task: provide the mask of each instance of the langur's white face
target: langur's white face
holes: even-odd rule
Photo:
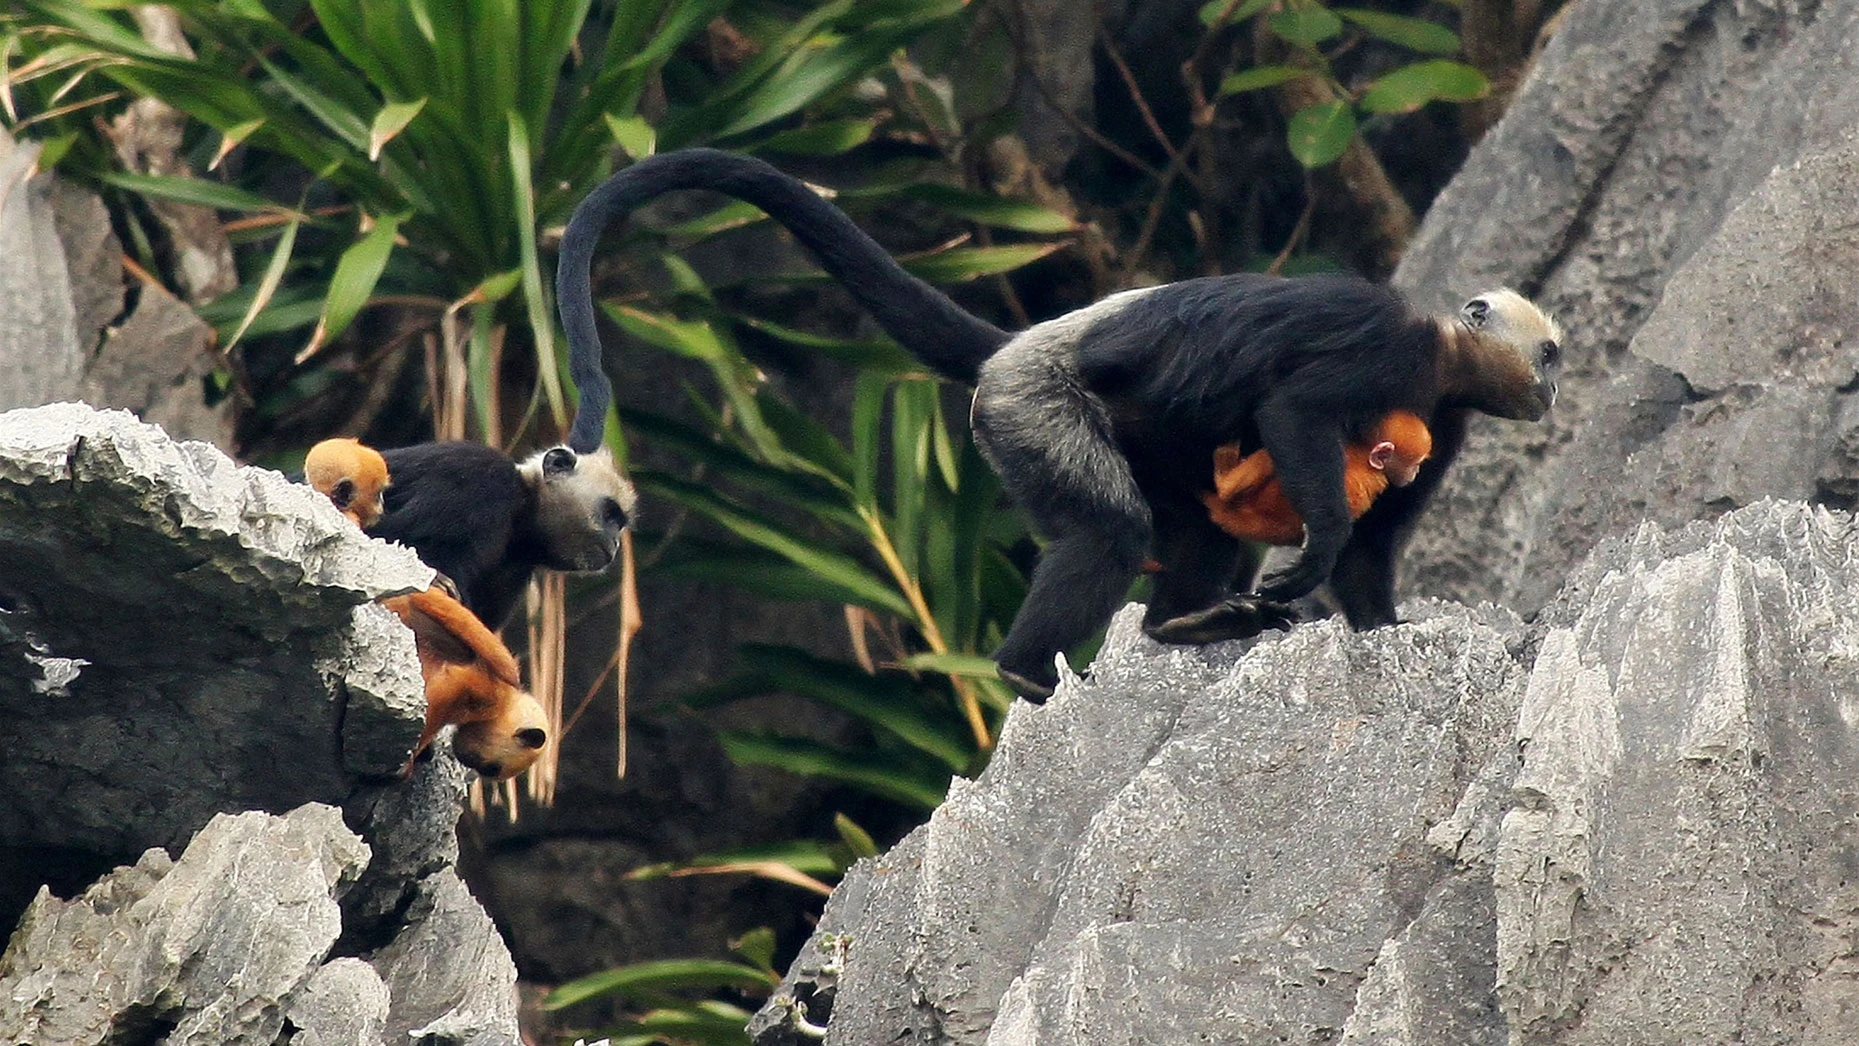
[[[619,473],[607,448],[588,454],[579,454],[563,445],[537,453],[518,467],[523,477],[536,493],[536,527],[543,537],[547,567],[558,570],[585,572],[606,570],[618,555],[621,533],[628,526],[637,500],[632,485]]]
[[[1557,394],[1562,357],[1563,331],[1553,317],[1523,296],[1505,287],[1482,294],[1466,303],[1458,313],[1459,322],[1489,348],[1508,348],[1507,359],[1486,359],[1483,364],[1512,372],[1503,384],[1521,390],[1503,402],[1489,404],[1485,409],[1496,416],[1534,421],[1540,419],[1553,404]]]

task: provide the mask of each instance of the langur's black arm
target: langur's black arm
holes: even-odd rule
[[[1433,453],[1411,485],[1386,491],[1355,524],[1330,578],[1330,589],[1353,628],[1362,630],[1396,623],[1395,580],[1397,559],[1452,462],[1463,447],[1470,412],[1461,408],[1439,411],[1429,424],[1433,437]]]
[[[1350,535],[1351,518],[1344,487],[1343,420],[1332,412],[1305,407],[1288,396],[1276,396],[1260,406],[1254,416],[1264,448],[1270,452],[1285,495],[1304,521],[1306,538],[1300,556],[1292,565],[1261,580],[1259,596],[1277,602],[1288,602],[1306,594],[1327,579]]]
[[[711,149],[687,149],[647,158],[615,174],[587,195],[573,214],[563,235],[556,282],[558,305],[570,345],[571,370],[580,390],[580,401],[569,446],[581,453],[598,447],[611,392],[601,361],[591,283],[591,262],[600,234],[611,222],[665,192],[706,188],[752,203],[788,229],[887,332],[931,368],[949,378],[973,384],[979,364],[1009,339],[1009,334],[963,310],[941,292],[907,273],[880,245],[804,183],[755,158]]]

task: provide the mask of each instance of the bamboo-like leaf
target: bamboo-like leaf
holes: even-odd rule
[[[764,926],[748,931],[740,937],[730,942],[731,949],[745,958],[759,969],[774,975],[778,983],[779,977],[772,965],[777,944],[777,940],[773,930]]]
[[[879,850],[871,835],[843,813],[835,813],[834,824],[836,830],[855,858],[868,858],[878,856]]]
[[[867,370],[895,373],[926,371],[924,365],[907,351],[893,341],[883,338],[865,340],[834,338],[800,330],[755,317],[739,314],[734,318],[746,326],[792,345],[814,351]]]
[[[656,145],[656,131],[644,118],[636,116],[620,117],[607,112],[603,117],[615,143],[634,161],[649,157],[654,153]]]
[[[369,133],[367,124],[359,113],[345,107],[307,79],[286,70],[272,61],[262,57],[258,60],[272,80],[276,83],[302,107],[339,138],[359,152],[365,151],[369,144]]]
[[[342,253],[330,282],[322,313],[308,345],[297,354],[296,362],[302,363],[327,343],[341,334],[370,299],[390,257],[402,216],[385,216],[376,219],[373,228]]]
[[[250,136],[264,126],[265,120],[255,118],[222,131],[220,144],[208,166],[208,170],[216,170],[231,151],[241,145]]]
[[[614,994],[628,997],[680,988],[716,988],[720,987],[769,988],[779,982],[760,969],[732,961],[701,959],[673,959],[642,962],[607,970],[573,980],[559,986],[545,997],[542,1005],[545,1010],[557,1010],[591,999]]]
[[[521,115],[513,110],[507,112],[509,161],[513,181],[516,227],[520,252],[524,298],[537,360],[540,383],[558,427],[566,428],[569,420],[565,407],[556,348],[554,318],[545,293],[536,236],[537,226],[530,146],[527,127]]]
[[[1314,3],[1296,5],[1268,16],[1264,22],[1274,34],[1290,42],[1312,47],[1341,33],[1343,29],[1342,20],[1326,8]]]
[[[1342,155],[1355,134],[1356,122],[1353,110],[1346,100],[1333,100],[1307,106],[1293,115],[1287,129],[1287,142],[1293,155],[1305,168],[1315,169],[1333,162]]]
[[[861,373],[856,382],[851,424],[856,504],[875,510],[876,504],[875,478],[879,451],[878,430],[890,384],[886,376],[874,373]]]
[[[875,131],[876,121],[871,119],[853,119],[849,118],[822,122],[810,126],[775,133],[756,145],[756,151],[806,156],[829,156],[842,154],[867,142]]]
[[[711,1000],[706,1000],[681,1007],[654,1009],[628,1026],[650,1033],[636,1037],[622,1037],[612,1041],[611,1046],[653,1046],[665,1042],[674,1042],[682,1046],[743,1046],[747,1041],[743,1030],[751,1015],[746,1010]]]
[[[765,765],[799,774],[841,781],[925,811],[937,807],[947,792],[947,780],[900,767],[893,758],[879,754],[843,752],[812,740],[738,731],[719,731],[719,738],[727,755],[739,765]]]
[[[368,144],[368,156],[370,160],[378,160],[385,145],[403,131],[407,126],[426,106],[427,98],[421,98],[414,101],[390,103],[382,107],[371,123]]]
[[[1062,214],[1032,203],[1007,199],[935,183],[918,183],[903,188],[902,194],[930,205],[947,213],[985,225],[1038,234],[1053,234],[1077,229],[1077,223]]]
[[[1268,65],[1255,67],[1228,75],[1222,81],[1218,91],[1222,95],[1231,95],[1278,85],[1310,74],[1308,70],[1286,65]]]
[[[914,670],[927,671],[966,678],[985,679],[998,679],[997,664],[990,659],[980,655],[951,653],[945,654],[923,652],[906,657],[899,663],[901,667]]]
[[[1059,243],[1021,244],[954,249],[902,261],[903,266],[914,275],[931,282],[953,283],[1004,273],[1023,267],[1062,248],[1066,244]]]
[[[911,22],[898,25],[877,27],[845,37],[812,53],[802,52],[777,76],[771,76],[746,96],[734,120],[717,132],[718,137],[730,137],[792,114],[828,92],[844,86],[862,72],[886,61],[891,53],[921,32],[918,23]]]
[[[779,398],[770,390],[764,390],[758,397],[764,421],[796,458],[811,463],[810,474],[819,477],[832,487],[839,498],[850,499],[852,464],[850,452],[825,425]]]
[[[769,688],[811,697],[856,717],[958,770],[965,768],[975,752],[967,736],[949,718],[933,715],[915,700],[912,682],[900,675],[872,675],[851,664],[813,656],[796,648],[750,643],[740,649],[747,670]]]
[[[224,343],[224,350],[228,351],[239,342],[258,315],[269,305],[288,267],[297,233],[301,223],[299,219],[292,219],[284,228],[278,243],[253,295],[252,302],[237,327]]]
[[[140,174],[120,171],[103,173],[98,176],[106,183],[148,197],[220,210],[252,212],[281,210],[277,204],[260,196],[226,184],[199,178]]]
[[[657,561],[651,572],[653,576],[723,585],[770,600],[860,605],[864,602],[859,593],[849,591],[786,559],[759,549],[702,545],[689,537],[681,537],[673,551],[668,551]],[[639,481],[640,491],[654,494],[662,493],[648,481]]]
[[[725,481],[774,497],[804,510],[810,515],[855,533],[863,529],[859,516],[845,503],[843,490],[820,478],[821,474],[841,467],[838,462],[823,463],[821,469],[799,472],[770,465],[716,439],[715,435],[649,412],[628,410],[624,419],[653,444],[705,465],[711,472],[712,481]]]
[[[908,604],[892,587],[880,580],[857,561],[839,552],[818,546],[784,531],[781,527],[729,502],[712,490],[692,484],[682,484],[661,475],[656,481],[661,493],[675,494],[682,504],[697,510],[745,540],[777,554],[835,584],[861,605],[906,617],[911,612]]]
[[[836,845],[813,839],[790,839],[770,843],[754,844],[705,853],[682,861],[638,866],[624,876],[630,880],[643,881],[663,878],[687,869],[700,869],[752,863],[779,863],[813,876],[831,876],[840,874],[848,864],[835,854]]]
[[[698,241],[728,230],[744,227],[767,220],[766,214],[752,204],[745,201],[731,201],[705,214],[666,226],[661,231],[668,237]]]
[[[1355,8],[1336,8],[1335,13],[1355,24],[1374,36],[1422,53],[1439,54],[1453,54],[1459,51],[1461,44],[1460,36],[1447,27],[1425,19]]]
[[[1368,111],[1382,113],[1411,112],[1434,100],[1462,102],[1485,97],[1490,91],[1489,81],[1476,69],[1463,63],[1447,60],[1431,60],[1396,69],[1375,81],[1363,95],[1361,105]]]

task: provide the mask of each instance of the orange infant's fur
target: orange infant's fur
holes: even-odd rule
[[[452,748],[459,761],[487,777],[505,781],[535,763],[548,739],[548,717],[538,701],[520,686],[519,665],[504,643],[446,589],[443,580],[426,590],[382,600],[414,633],[427,702],[424,728],[405,772],[445,725],[457,725]],[[364,530],[380,517],[382,492],[390,482],[385,461],[377,451],[352,439],[327,439],[315,445],[305,459],[305,480]]]
[[[1261,450],[1243,457],[1237,445],[1220,447],[1215,451],[1214,490],[1202,495],[1214,523],[1234,537],[1276,545],[1299,546],[1304,538],[1304,522],[1284,494],[1268,451]],[[1345,492],[1352,519],[1359,518],[1388,486],[1403,486],[1412,482],[1432,448],[1431,434],[1423,420],[1408,411],[1396,411],[1385,416],[1368,442],[1345,444]]]
[[[389,483],[388,468],[381,453],[352,438],[331,438],[319,442],[310,449],[304,460],[304,476],[309,485],[329,498],[341,512],[364,530],[373,525],[383,512],[382,495]]]

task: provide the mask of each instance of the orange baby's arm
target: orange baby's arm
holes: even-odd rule
[[[492,675],[513,686],[520,684],[519,665],[505,644],[467,608],[436,586],[426,590],[383,600],[413,631],[421,648],[443,661],[461,663],[481,661]]]

